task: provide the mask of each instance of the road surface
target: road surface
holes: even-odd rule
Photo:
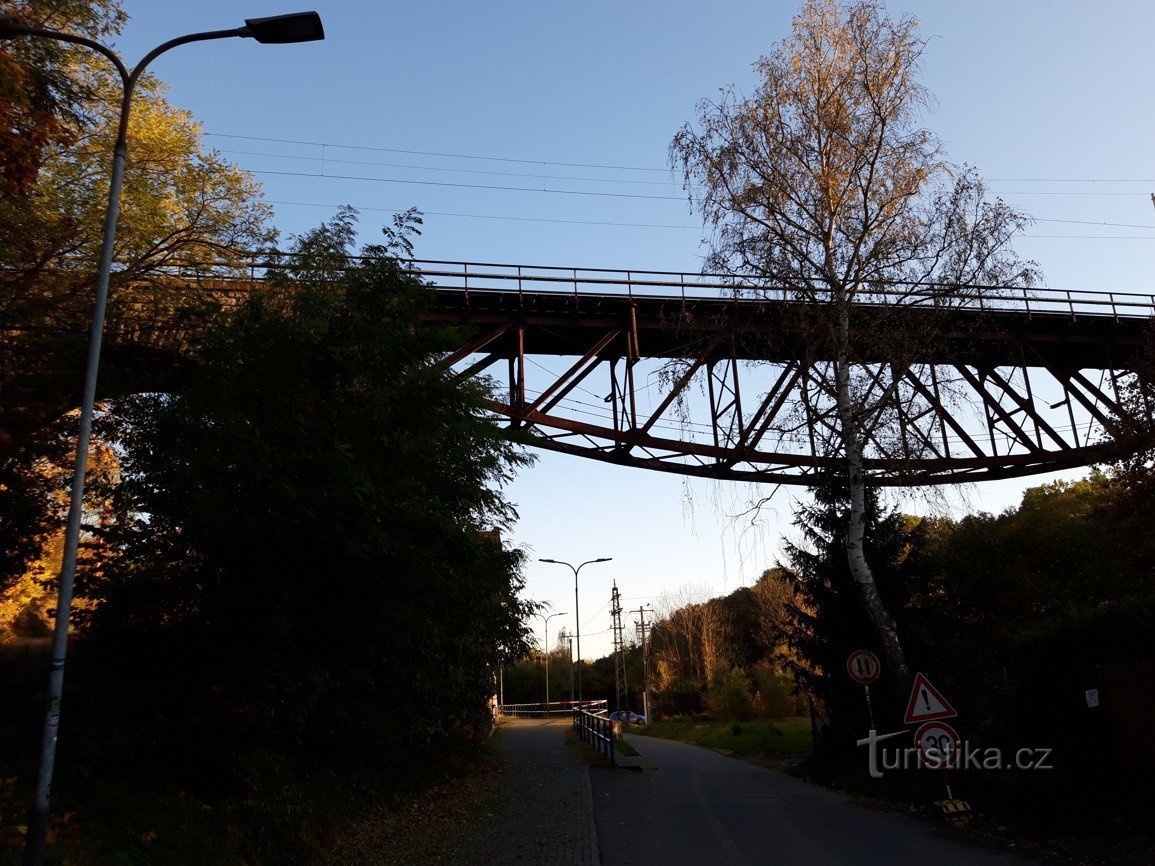
[[[630,735],[628,741],[661,771],[591,770],[597,833],[603,865],[670,866],[683,863],[716,866],[762,866],[768,864],[815,866],[854,864],[929,866],[1016,864],[1028,862],[1003,849],[971,845],[945,836],[936,826],[907,815],[875,809],[783,774],[680,742]]]

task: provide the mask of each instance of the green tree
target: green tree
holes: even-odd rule
[[[848,506],[844,479],[838,478],[823,486],[811,488],[815,502],[799,507],[794,522],[803,537],[798,541],[784,541],[785,566],[793,579],[792,621],[787,628],[789,645],[796,655],[793,661],[794,672],[810,694],[819,699],[827,724],[823,746],[830,754],[853,749],[854,741],[867,727],[863,689],[846,676],[845,661],[854,650],[879,648],[877,631],[860,602],[852,571],[845,555]],[[903,578],[903,565],[910,552],[910,523],[903,515],[880,508],[877,490],[866,489],[864,547],[874,566],[883,603],[902,616],[908,600]],[[897,722],[895,710],[877,712],[876,722],[880,729],[887,721]],[[902,674],[884,665],[882,683],[894,683]]]
[[[8,195],[26,195],[33,189],[46,151],[58,146],[67,146],[74,138],[76,130],[89,121],[87,106],[93,95],[84,76],[77,74],[75,65],[83,48],[49,40],[21,39],[0,43],[0,188]],[[30,26],[42,29],[63,29],[96,41],[117,35],[125,19],[118,0],[9,0],[0,11]]]
[[[80,589],[93,608],[84,614],[76,683],[90,683],[83,711],[99,731],[123,729],[136,747],[182,778],[204,781],[210,769],[237,785],[263,750],[366,767],[404,764],[456,737],[480,735],[500,660],[526,651],[528,604],[517,599],[523,553],[505,548],[486,530],[506,528],[516,515],[500,488],[529,458],[483,416],[488,384],[458,380],[437,361],[456,342],[450,330],[418,326],[432,294],[421,280],[404,271],[390,246],[368,246],[354,259],[355,214],[349,210],[296,241],[292,255],[272,266],[270,290],[258,293],[204,334],[195,367],[180,394],[144,394],[115,403],[104,433],[123,453],[120,480],[112,492],[121,516],[103,532],[116,555],[98,579],[82,580]],[[392,237],[403,244],[404,220]]]
[[[918,414],[902,410],[921,401],[903,380],[915,363],[915,348],[935,339],[964,301],[960,286],[1026,284],[1034,279],[1033,269],[1015,258],[1007,243],[1026,221],[1001,202],[987,202],[985,188],[974,172],[949,165],[934,134],[917,125],[930,97],[917,78],[924,45],[913,18],[889,19],[874,0],[845,4],[834,0],[808,0],[794,20],[792,35],[754,65],[760,84],[749,99],[725,89],[720,102],[700,102],[697,125],[684,126],[671,143],[671,160],[683,173],[690,198],[714,233],[708,267],[759,287],[758,296],[805,300],[798,327],[811,331],[799,344],[815,346],[815,356],[801,359],[810,379],[799,393],[797,410],[827,453],[845,462],[848,530],[841,534],[854,580],[900,690],[910,678],[894,619],[884,604],[864,550],[869,458],[898,458],[919,445],[897,422]],[[936,314],[920,318],[917,329],[901,311],[914,295],[931,296]],[[861,327],[863,309],[869,309],[870,327]]]
[[[0,43],[0,184],[0,479],[0,588],[23,571],[50,533],[55,520],[40,464],[67,460],[67,449],[58,448],[56,424],[76,405],[80,392],[119,99],[119,81],[104,58],[84,48],[38,38],[20,38]],[[165,376],[178,370],[184,332],[197,323],[189,318],[213,295],[207,285],[171,278],[178,267],[193,277],[236,272],[250,252],[272,240],[267,209],[252,178],[202,146],[199,126],[188,113],[165,102],[163,83],[147,75],[138,87],[129,134],[129,156],[123,192],[101,383],[103,395],[169,386]],[[25,0],[5,7],[27,23],[106,41],[116,36],[125,19],[116,0]]]

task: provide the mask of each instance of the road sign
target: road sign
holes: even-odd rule
[[[958,713],[938,690],[934,687],[923,673],[917,673],[914,682],[904,719],[904,724],[915,724],[933,720],[956,717]]]
[[[874,682],[878,678],[880,671],[880,662],[875,654],[866,650],[859,650],[852,653],[847,660],[847,671],[853,680],[864,685]]]
[[[956,765],[960,750],[960,739],[956,731],[945,722],[934,721],[923,724],[914,735],[915,746],[924,764],[932,769],[949,768]]]

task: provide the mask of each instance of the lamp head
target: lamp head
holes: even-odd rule
[[[594,562],[603,562],[612,561],[612,557],[602,557],[604,558],[599,558],[594,560]]]
[[[238,31],[238,35],[253,38],[262,44],[282,44],[324,40],[324,32],[320,16],[314,11],[267,17],[246,19],[246,26]]]
[[[561,564],[557,560],[544,558],[539,558],[539,562],[558,564]]]

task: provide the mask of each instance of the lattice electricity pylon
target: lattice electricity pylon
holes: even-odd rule
[[[474,271],[471,264],[466,280],[448,271],[437,272],[436,304],[427,321],[469,325],[478,333],[443,360],[462,377],[484,374],[497,378],[502,395],[488,403],[494,417],[522,430],[537,447],[623,465],[689,475],[760,482],[812,485],[817,476],[846,470],[835,390],[835,353],[821,325],[821,304],[734,296],[733,286],[713,285],[678,275],[559,274],[518,268],[515,275]],[[899,321],[913,334],[925,329],[936,337],[908,344],[900,361],[880,348],[851,364],[850,375],[861,409],[856,421],[870,480],[879,485],[939,484],[1015,477],[1103,462],[1155,444],[1150,382],[1144,378],[1155,297],[1039,290],[1029,294],[974,294],[966,306],[950,310],[950,327],[924,328],[942,314],[928,302],[890,308],[863,303],[853,310],[854,341],[868,345],[884,324]]]
[[[626,647],[623,635],[621,599],[619,590],[614,580],[611,598],[611,609],[613,640],[613,647],[615,678],[615,709],[620,710],[628,709],[628,689],[626,669]]]

